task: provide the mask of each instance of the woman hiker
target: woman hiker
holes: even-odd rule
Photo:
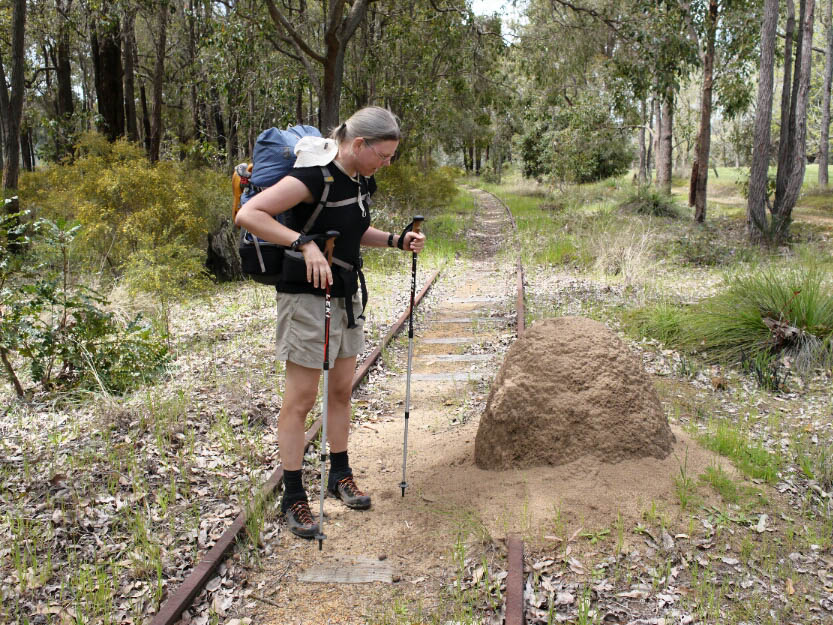
[[[332,132],[330,138],[301,138],[296,148],[297,159],[293,170],[275,184],[254,196],[241,207],[235,222],[254,235],[302,253],[305,266],[293,276],[291,257],[285,253],[283,275],[277,286],[277,357],[285,362],[285,392],[278,420],[278,441],[284,472],[284,491],[281,508],[291,532],[303,538],[314,538],[319,528],[311,513],[302,479],[305,419],[316,401],[324,351],[324,287],[328,282],[331,286],[332,302],[329,342],[329,384],[327,437],[330,443],[330,467],[327,491],[352,509],[369,509],[372,499],[357,487],[348,459],[348,438],[350,423],[352,383],[358,354],[364,349],[362,303],[357,283],[357,270],[349,271],[335,260],[332,269],[317,242],[303,237],[299,231],[316,209],[325,187],[325,170],[332,177],[325,205],[307,234],[320,234],[332,229],[339,232],[332,256],[348,265],[360,266],[360,246],[397,247],[405,251],[420,252],[426,243],[424,235],[406,229],[400,236],[370,227],[370,196],[376,191],[375,172],[392,161],[402,136],[397,117],[384,108],[369,107],[359,110]],[[273,216],[290,210],[289,228],[279,223]]]

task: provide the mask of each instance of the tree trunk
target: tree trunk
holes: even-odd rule
[[[148,110],[146,92],[144,82],[140,82],[140,102],[142,110],[142,116],[143,142],[145,151],[150,154],[150,147],[151,149],[150,140],[151,135],[150,122],[150,115]]]
[[[827,0],[826,6],[825,57],[825,66],[822,92],[823,96],[822,103],[822,115],[820,135],[818,182],[820,188],[825,190],[828,186],[829,140],[831,93],[833,86],[833,0]]]
[[[214,123],[216,134],[216,142],[219,149],[224,151],[226,148],[226,133],[225,126],[222,114],[222,110],[218,92],[215,86],[213,84],[210,89],[211,106],[212,116]]]
[[[190,94],[193,134],[194,139],[201,138],[204,130],[197,90],[197,77],[198,73],[197,58],[197,42],[199,38],[197,31],[197,20],[195,0],[188,0],[188,17],[187,21],[188,35],[188,56],[189,68],[191,77],[190,82]]]
[[[127,9],[124,14],[123,35],[124,92],[125,102],[125,111],[127,138],[133,142],[138,142],[139,137],[135,96],[135,79],[134,50],[136,45],[135,40],[135,12],[131,9]]]
[[[705,55],[703,60],[704,72],[701,101],[700,124],[695,162],[699,164],[695,181],[694,193],[695,221],[702,224],[705,220],[706,215],[708,172],[709,168],[713,80],[715,46],[718,18],[718,0],[709,0],[708,13],[706,17],[707,31],[707,38]]]
[[[249,91],[248,97],[249,117],[248,115],[247,159],[251,159],[252,157],[258,131],[256,127],[256,118],[255,101],[253,92]],[[296,111],[296,123],[301,125],[302,105],[302,93],[299,87],[297,92]]]
[[[74,114],[74,106],[72,88],[72,82],[70,36],[70,27],[68,15],[67,15],[73,0],[67,0],[65,7],[61,0],[57,0],[56,6],[59,16],[56,57],[57,91],[56,110],[58,117],[64,119],[70,117]]]
[[[229,219],[223,219],[218,229],[207,235],[208,243],[206,267],[219,282],[240,280],[244,279],[238,249],[238,236]]]
[[[784,74],[782,86],[782,90],[778,161],[776,176],[776,197],[782,197],[786,186],[786,181],[789,176],[790,152],[792,144],[791,133],[791,114],[792,74],[793,58],[792,53],[795,25],[795,9],[793,0],[787,0],[787,20],[785,30],[784,57]],[[774,210],[774,206],[769,208]]]
[[[5,156],[2,182],[4,190],[16,190],[18,186],[20,159],[20,134],[24,96],[25,49],[24,41],[25,35],[26,5],[26,0],[14,0],[12,14],[12,31],[11,35],[12,45],[11,88],[5,122],[6,135],[5,140]],[[12,201],[6,204],[7,211],[14,214],[20,210],[16,196]]]
[[[790,117],[795,120],[791,135],[791,145],[792,151],[789,177],[786,182],[786,187],[781,197],[776,193],[772,230],[776,243],[781,243],[788,237],[792,211],[798,199],[806,170],[807,108],[809,96],[811,71],[815,0],[802,0],[803,10],[800,41],[797,52],[801,50],[796,63],[794,98],[791,108],[795,113]]]
[[[95,19],[91,25],[91,43],[94,67],[96,94],[99,114],[101,118],[101,130],[111,142],[124,135],[124,114],[123,71],[121,61],[121,43],[119,23],[108,4],[104,6],[102,19]]]
[[[2,50],[0,50],[0,171],[4,169],[5,144],[7,133],[6,129],[7,125],[10,107],[10,99],[2,55]]]
[[[30,172],[34,171],[34,155],[31,137],[32,133],[30,128],[24,126],[22,128],[20,141],[23,166],[26,171]]]
[[[647,155],[645,142],[646,140],[647,108],[645,100],[642,100],[640,104],[641,106],[641,118],[642,124],[639,131],[639,160],[638,181],[641,186],[646,183],[648,178]]]
[[[232,107],[231,99],[231,94],[229,94],[228,102],[229,110],[227,143],[226,147],[227,163],[232,168],[236,163],[238,152],[238,137],[239,115],[236,109]]]
[[[761,53],[752,158],[750,170],[747,211],[747,232],[751,241],[759,243],[766,240],[768,233],[766,204],[767,206],[768,172],[770,157],[770,130],[771,126],[774,62],[779,0],[765,0],[763,24],[761,30]]]
[[[672,146],[673,112],[673,89],[669,86],[663,94],[659,127],[659,137],[657,159],[657,186],[662,192],[670,194],[672,183],[672,165],[673,161]]]
[[[162,131],[162,121],[163,91],[165,74],[164,67],[166,51],[167,29],[169,10],[168,3],[164,1],[159,4],[157,11],[156,55],[153,79],[153,99],[151,117],[151,133],[149,160],[154,163],[159,160]]]
[[[646,163],[646,179],[649,183],[653,178],[652,172],[655,168],[655,164],[658,142],[659,126],[657,121],[660,115],[660,110],[657,98],[652,98],[650,113],[650,118],[647,124],[651,130],[647,146]]]

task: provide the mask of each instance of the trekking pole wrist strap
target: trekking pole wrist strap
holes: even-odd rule
[[[311,235],[301,234],[297,239],[290,244],[290,249],[293,251],[298,251],[298,248],[304,244],[315,239],[317,237]]]
[[[404,250],[404,245],[405,235],[409,232],[413,232],[414,223],[413,221],[407,225],[403,230],[400,235],[398,241],[397,239],[396,245],[400,250]]]

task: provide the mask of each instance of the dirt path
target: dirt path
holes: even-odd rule
[[[455,546],[478,559],[487,552],[499,560],[503,556],[505,536],[515,531],[542,549],[554,536],[582,527],[594,530],[612,526],[619,519],[634,523],[648,506],[673,506],[674,481],[685,456],[688,470],[695,475],[716,460],[700,450],[677,428],[675,452],[665,461],[649,459],[612,465],[585,458],[559,467],[494,472],[479,470],[473,463],[474,439],[490,383],[502,361],[503,352],[514,337],[515,276],[513,255],[500,254],[508,221],[502,206],[487,194],[477,192],[479,230],[469,233],[475,249],[472,260],[458,260],[436,291],[429,310],[416,327],[409,434],[406,494],[401,496],[407,332],[385,358],[387,372],[359,392],[356,403],[384,400],[387,408],[376,420],[355,424],[350,443],[351,460],[360,486],[374,497],[370,512],[349,511],[338,500],[326,499],[325,546],[320,552],[316,541],[301,541],[283,529],[273,540],[272,554],[251,582],[258,603],[253,622],[283,624],[363,623],[400,603],[419,604],[429,613],[441,605],[463,562],[454,561]],[[335,563],[339,573],[369,567],[390,581],[357,584],[305,582],[298,578],[320,571],[323,565]],[[317,512],[317,483],[309,492]]]

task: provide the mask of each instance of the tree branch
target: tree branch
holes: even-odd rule
[[[826,54],[826,50],[818,48],[814,46],[810,49],[814,52],[821,54]],[[779,37],[785,40],[786,36],[786,35],[782,33],[779,32],[775,34]]]
[[[323,65],[325,62],[325,57],[314,51],[292,27],[287,19],[276,6],[273,0],[266,0],[266,2],[270,16],[277,27],[285,30],[298,50],[308,56],[315,61]],[[342,5],[344,0],[341,0]]]
[[[556,3],[570,9],[576,13],[583,13],[588,15],[595,19],[604,23],[626,40],[632,39],[621,32],[622,22],[605,16],[594,9],[587,7],[578,6],[566,0],[549,0],[553,3]]]

